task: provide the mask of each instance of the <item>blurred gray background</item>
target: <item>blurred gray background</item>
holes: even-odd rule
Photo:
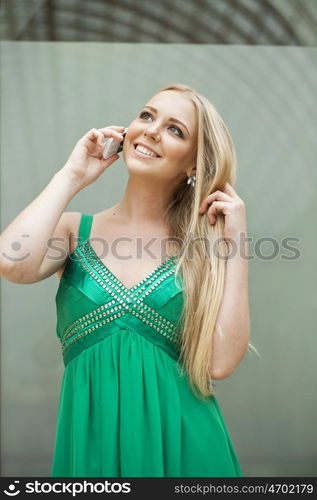
[[[229,128],[237,150],[238,168],[236,190],[246,204],[250,242],[250,279],[251,341],[262,356],[249,352],[230,378],[216,381],[216,394],[245,476],[316,476],[317,464],[317,362],[316,311],[317,302],[316,237],[317,135],[316,110],[317,53],[316,44],[317,2],[286,1],[158,2],[46,1],[3,1],[1,12],[1,232],[45,188],[56,171],[62,168],[78,139],[91,128],[112,125],[128,125],[151,95],[163,84],[179,82],[192,86],[211,100]],[[59,281],[54,276],[39,283],[24,286],[1,279],[1,476],[49,476],[55,435],[57,409],[63,366],[59,341],[55,332],[55,297]],[[118,202],[123,193],[127,179],[126,167],[121,158],[97,180],[74,197],[65,210],[94,214]],[[296,252],[286,248],[285,238],[294,238],[289,244]]]

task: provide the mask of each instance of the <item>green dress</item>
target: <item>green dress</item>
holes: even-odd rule
[[[179,350],[177,341],[180,330],[178,322],[183,304],[183,291],[175,273],[176,256],[169,257],[152,272],[133,287],[127,288],[103,263],[91,246],[89,238],[93,215],[81,214],[77,248],[68,258],[55,298],[57,314],[57,335],[61,342],[63,361],[65,367],[61,384],[51,475],[55,477],[242,477],[242,472],[215,395],[205,401],[197,399],[190,387],[187,376],[181,372],[178,360]]]

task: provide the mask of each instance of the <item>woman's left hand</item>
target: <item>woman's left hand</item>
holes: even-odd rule
[[[231,184],[227,182],[225,186],[224,191],[218,190],[212,193],[205,198],[201,205],[199,212],[201,214],[205,213],[205,212],[208,207],[207,214],[211,225],[215,223],[218,211],[222,212],[225,216],[224,238],[226,239],[231,238],[236,239],[241,232],[247,232],[246,214],[245,205],[242,199],[237,194]]]

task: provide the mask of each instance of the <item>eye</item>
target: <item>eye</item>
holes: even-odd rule
[[[153,118],[153,116],[150,112],[146,111],[142,111],[139,115],[139,118],[144,119],[145,119],[146,121],[147,117]],[[181,129],[178,127],[174,125],[170,125],[169,128],[175,129],[177,133],[176,134],[177,135],[182,138],[184,135]],[[175,135],[175,133],[173,134]]]
[[[179,137],[183,137],[183,133],[180,128],[174,125],[171,125],[170,128],[172,128],[176,130],[177,131],[177,135],[179,135]]]
[[[151,113],[147,112],[148,111],[144,111],[140,113],[139,117],[142,118],[145,116],[143,115],[147,115],[151,117],[152,117]]]

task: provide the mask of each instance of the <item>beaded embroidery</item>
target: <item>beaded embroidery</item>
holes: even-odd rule
[[[161,283],[171,275],[175,273],[175,269],[173,265],[174,256],[167,259],[159,265],[156,269],[134,286],[130,288],[125,287],[121,281],[102,263],[93,249],[87,239],[85,242],[77,246],[73,253],[78,259],[76,260],[89,275],[102,287],[111,295],[112,299],[82,317],[77,319],[69,325],[65,331],[61,341],[63,354],[73,343],[102,326],[129,312],[145,323],[171,342],[175,344],[178,340],[179,328],[151,307],[144,303],[144,299]]]
[[[121,288],[125,291],[131,293],[137,292],[138,288],[145,283],[149,283],[153,282],[159,274],[163,272],[167,267],[171,267],[173,264],[174,256],[168,258],[160,264],[160,265],[144,278],[133,286],[128,288],[123,284],[101,260],[96,253],[90,243],[87,239],[82,246],[82,254],[91,262],[96,264],[96,269],[100,271],[102,276],[105,274],[113,280]]]

